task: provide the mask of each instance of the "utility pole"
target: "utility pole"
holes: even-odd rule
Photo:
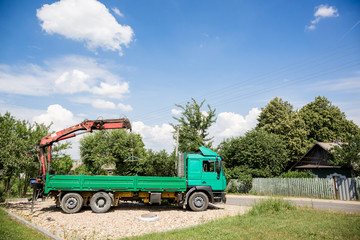
[[[178,153],[179,139],[179,131],[180,127],[178,124],[177,128],[177,132],[176,145],[176,152],[175,150],[176,157],[178,157]]]

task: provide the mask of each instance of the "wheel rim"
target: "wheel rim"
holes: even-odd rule
[[[194,204],[197,208],[201,208],[204,204],[204,199],[202,197],[198,196],[194,198]]]
[[[98,199],[96,203],[99,208],[103,208],[106,203],[106,200],[103,198],[99,198],[101,199]]]
[[[68,209],[72,209],[76,207],[78,203],[77,199],[73,197],[69,198],[66,202],[66,206]]]

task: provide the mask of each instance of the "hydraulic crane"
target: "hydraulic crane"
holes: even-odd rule
[[[54,133],[50,135],[43,137],[40,142],[38,152],[38,156],[40,164],[40,176],[37,178],[32,180],[31,182],[34,189],[32,201],[36,200],[40,196],[42,196],[43,188],[45,184],[46,179],[46,175],[50,170],[51,155],[51,151],[53,143],[68,139],[87,132],[91,132],[94,130],[119,129],[126,129],[132,131],[130,121],[126,118],[120,118],[118,119],[112,119],[90,120],[85,120],[78,124],[73,126]],[[77,131],[83,131],[83,132],[76,134]],[[47,148],[47,154],[45,153]],[[46,164],[46,159],[47,161],[47,167]]]
[[[81,134],[95,130],[118,129],[128,129],[132,130],[130,122],[127,118],[121,118],[119,119],[115,119],[93,120],[85,120],[81,123],[54,133],[50,135],[43,137],[39,145],[39,150],[40,172],[41,176],[45,176],[48,171],[49,173],[50,167],[51,157],[51,153],[52,143],[56,142],[74,137],[80,135],[74,132],[85,130],[85,132],[79,133]],[[46,168],[45,161],[45,148],[47,148],[47,159],[48,165]]]

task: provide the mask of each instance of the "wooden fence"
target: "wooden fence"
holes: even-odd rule
[[[352,178],[344,179],[320,178],[253,178],[250,193],[253,193],[263,195],[279,195],[284,196],[307,197],[331,199],[350,200],[354,200],[359,199],[360,191],[360,179],[350,179]],[[237,188],[239,192],[244,192],[241,183],[236,180],[230,180],[228,187]]]
[[[252,187],[251,192],[267,195],[280,195],[287,196],[308,197],[323,198],[334,199],[336,196],[334,187],[334,183],[333,179],[323,178],[255,178],[252,182]]]

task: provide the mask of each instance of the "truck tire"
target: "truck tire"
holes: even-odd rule
[[[110,208],[112,203],[112,200],[108,193],[103,192],[99,192],[95,194],[94,194],[91,199],[90,202],[90,206],[93,212],[98,213],[103,213],[107,212]]]
[[[203,211],[207,209],[209,202],[209,200],[206,194],[202,192],[194,192],[190,197],[188,203],[191,210],[196,211]]]
[[[61,201],[61,207],[64,212],[70,214],[79,212],[83,204],[83,199],[80,194],[76,193],[68,193],[64,195]]]

